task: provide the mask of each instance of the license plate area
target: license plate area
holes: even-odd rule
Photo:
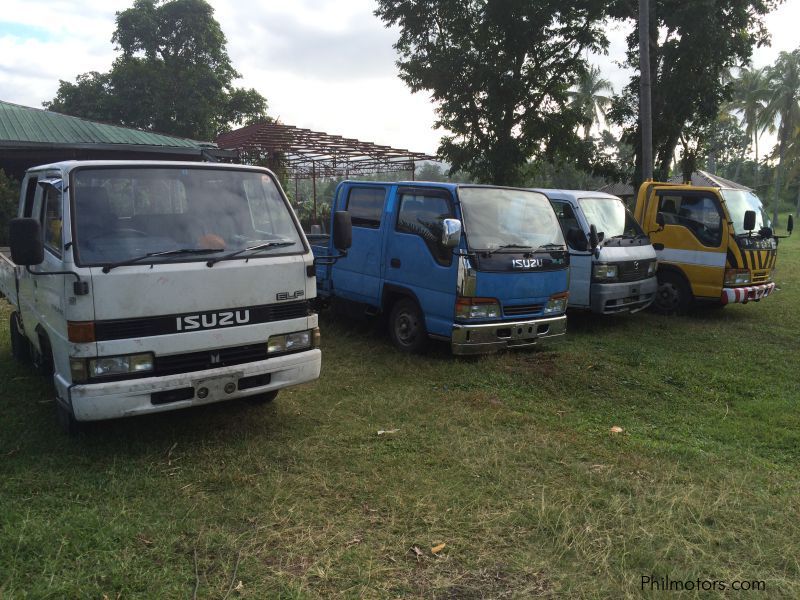
[[[243,372],[237,372],[224,375],[202,378],[193,381],[192,384],[195,390],[195,397],[200,400],[209,399],[218,399],[232,394],[237,391],[239,379],[243,376]]]

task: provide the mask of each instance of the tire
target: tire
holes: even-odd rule
[[[19,362],[23,364],[31,364],[31,350],[30,345],[26,337],[19,332],[19,321],[17,312],[13,312],[10,317],[9,322],[9,326],[12,356]]]
[[[274,401],[278,395],[279,391],[275,390],[273,391],[260,393],[246,398],[246,401],[252,405],[257,406],[265,405],[270,403]]]
[[[692,304],[693,298],[689,286],[681,276],[673,272],[667,271],[658,275],[658,286],[653,306],[656,311],[666,315],[686,313]]]
[[[70,436],[76,436],[85,430],[84,424],[76,420],[71,409],[65,405],[58,399],[56,399],[56,416],[60,429],[66,434]]]
[[[414,353],[422,353],[428,344],[428,337],[425,325],[424,317],[417,303],[409,298],[402,298],[393,305],[390,315],[388,324],[390,337],[394,345],[403,352]]]
[[[32,356],[32,363],[42,376],[51,380],[54,373],[54,367],[52,353],[50,345],[46,335],[39,333],[39,341],[40,351],[33,347],[31,348]]]

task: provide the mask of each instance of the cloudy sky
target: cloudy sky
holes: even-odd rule
[[[427,94],[411,94],[397,76],[393,46],[398,32],[388,29],[372,14],[375,3],[370,0],[291,0],[283,3],[236,0],[209,0],[228,39],[228,49],[234,65],[244,78],[236,85],[255,88],[268,99],[270,114],[289,124],[422,152],[435,153],[441,133],[433,130],[434,112]],[[132,6],[132,0],[4,0],[0,20],[0,100],[38,107],[55,95],[59,79],[73,81],[78,74],[92,70],[107,71],[115,55],[110,40],[113,32],[115,12]],[[780,50],[790,50],[800,45],[796,27],[800,19],[800,0],[788,0],[765,20],[774,40],[771,47],[755,50],[754,65],[771,65]],[[611,42],[608,55],[595,58],[606,76],[618,90],[628,77],[616,63],[624,58],[626,27],[616,26],[609,31]]]

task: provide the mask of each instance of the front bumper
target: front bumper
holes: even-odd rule
[[[732,288],[723,288],[720,299],[721,303],[724,305],[732,303],[746,303],[750,301],[758,301],[763,298],[768,296],[775,290],[775,283],[772,282],[764,284]]]
[[[181,374],[73,386],[69,391],[69,397],[75,417],[79,421],[101,420],[167,411],[198,405],[246,397],[314,380],[320,376],[321,354],[319,348],[306,351],[249,363]],[[189,399],[154,404],[153,394],[186,389],[193,388],[194,392]],[[240,390],[238,383],[242,378],[269,375],[264,384]],[[203,386],[208,390],[208,395],[201,399],[195,392]],[[225,391],[225,384],[234,384],[235,390],[229,393]]]
[[[463,355],[493,353],[508,348],[516,348],[532,346],[541,338],[546,338],[564,335],[566,331],[566,315],[523,321],[468,325],[462,324],[454,324],[451,339],[451,348],[454,355]]]
[[[632,282],[616,283],[591,283],[591,310],[596,313],[609,314],[624,312],[637,312],[649,306],[654,300],[658,285],[657,278],[654,276],[646,279]]]

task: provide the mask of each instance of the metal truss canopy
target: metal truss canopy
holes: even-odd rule
[[[434,156],[391,147],[278,123],[264,122],[250,125],[219,136],[216,142],[220,148],[238,150],[243,160],[253,156],[278,158],[290,178],[306,178],[345,177],[402,171],[413,171],[417,161],[436,160]]]

